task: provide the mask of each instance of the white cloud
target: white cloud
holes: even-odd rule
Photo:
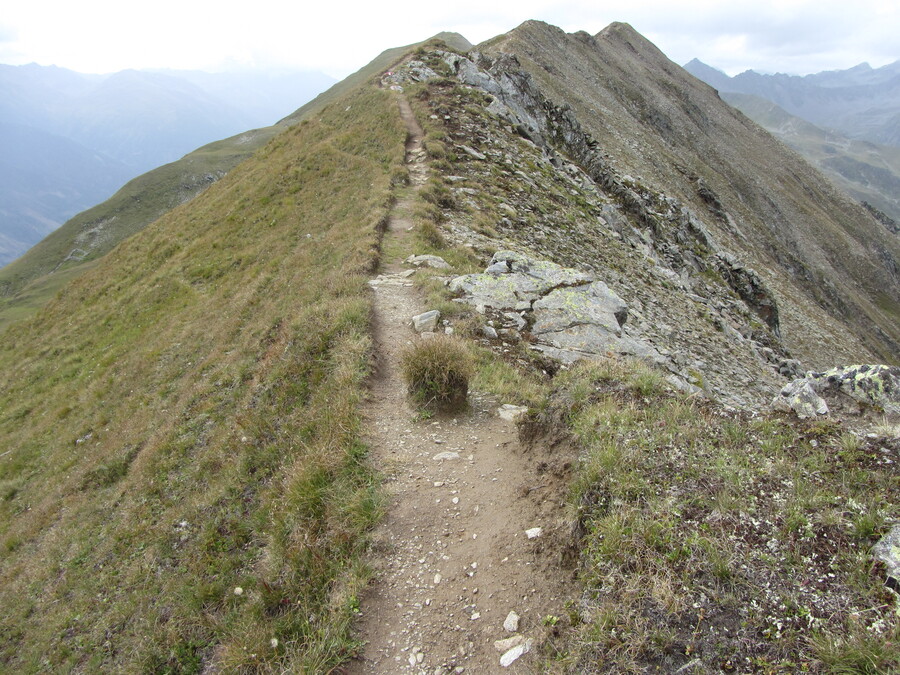
[[[335,2],[293,3],[271,0],[238,3],[228,0],[164,0],[140,4],[109,0],[51,1],[17,4],[5,9],[0,34],[0,59],[18,63],[34,61],[85,71],[106,72],[131,67],[215,68],[230,65],[287,65],[319,69],[341,77],[358,68],[385,49],[422,40],[442,30],[456,30],[475,43],[511,29],[531,17],[544,20],[570,31],[585,30],[594,34],[613,20],[629,22],[680,64],[696,56],[731,73],[748,68],[799,72],[848,67],[866,59],[876,66],[899,58],[896,36],[900,30],[900,8],[894,0],[861,0],[855,3],[833,0],[762,0],[751,3],[723,3],[716,0],[639,0],[626,5],[606,2],[525,0],[489,4],[481,0],[458,0],[452,4],[402,0],[387,4]]]

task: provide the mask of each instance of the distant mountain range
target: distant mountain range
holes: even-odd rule
[[[865,63],[846,70],[829,71],[803,76],[780,74],[768,75],[749,70],[732,77],[694,58],[683,66],[687,71],[723,93],[736,93],[756,95],[773,102],[789,113],[822,127],[839,131],[850,138],[888,145],[900,146],[900,61],[875,69]]]
[[[127,180],[178,158],[202,145],[253,128],[271,125],[335,82],[324,74],[313,72],[256,72],[211,74],[193,71],[150,72],[129,70],[107,75],[87,75],[56,67],[32,64],[24,66],[0,65],[0,140],[4,149],[0,169],[0,265],[8,263],[75,214],[107,198]]]
[[[874,70],[866,63],[843,71],[829,71],[806,76],[764,75],[751,71],[732,77],[695,59],[683,67],[719,91],[721,97],[800,154],[856,199],[876,209],[876,215],[890,230],[895,231],[900,218],[900,61]]]

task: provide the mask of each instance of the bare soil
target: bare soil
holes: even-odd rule
[[[572,458],[560,450],[554,453],[539,442],[522,447],[515,424],[496,414],[502,402],[484,393],[470,392],[466,410],[425,419],[409,403],[400,370],[400,356],[406,346],[419,339],[409,323],[412,316],[427,310],[399,260],[385,260],[383,274],[374,280],[377,366],[366,411],[372,460],[384,476],[389,497],[388,513],[374,535],[374,581],[361,601],[358,634],[365,644],[357,658],[345,666],[348,673],[444,673],[529,672],[537,667],[541,643],[552,630],[553,617],[562,615],[574,574],[561,563],[569,532],[563,517],[564,484]],[[405,99],[398,102],[408,128],[407,159],[414,190],[428,179],[421,130]],[[495,641],[518,635],[533,639],[531,650],[504,670]],[[415,199],[415,192],[398,203],[384,237],[409,237],[413,223],[405,216]],[[518,632],[507,631],[503,624],[511,611],[519,615]],[[541,536],[529,539],[525,530],[542,527]]]

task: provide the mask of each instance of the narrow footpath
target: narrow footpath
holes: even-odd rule
[[[455,415],[419,420],[408,402],[400,370],[401,352],[418,337],[410,326],[411,317],[426,310],[401,259],[383,261],[382,274],[370,282],[375,294],[375,337],[377,366],[366,411],[372,460],[385,477],[389,500],[387,515],[374,534],[375,580],[362,598],[357,633],[365,644],[358,658],[344,666],[347,673],[454,673],[531,672],[537,664],[537,648],[564,609],[572,573],[559,567],[560,554],[553,544],[562,528],[561,486],[569,457],[537,456],[545,452],[537,447],[525,451],[519,442],[515,424],[497,415],[502,401],[470,391],[468,409]],[[400,111],[410,133],[405,155],[413,187],[408,196],[398,202],[388,224],[384,249],[410,235],[415,192],[428,179],[422,133],[405,98],[399,97]]]

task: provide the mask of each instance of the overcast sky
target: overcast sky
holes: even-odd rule
[[[680,65],[696,57],[733,75],[750,68],[765,72],[805,73],[847,68],[867,60],[874,68],[900,59],[900,2],[893,0],[758,0],[754,2],[727,2],[723,0],[571,1],[566,2],[458,0],[440,2],[403,0],[354,4],[338,0],[294,1],[256,0],[234,4],[228,0],[156,0],[149,2],[109,0],[2,0],[0,15],[0,63],[56,65],[83,72],[106,73],[128,68],[228,69],[236,67],[288,67],[319,70],[340,78],[358,69],[384,49],[417,42],[443,30],[458,31],[475,44],[511,29],[528,19],[541,19],[569,31],[584,30],[594,34],[613,21],[628,22]]]

